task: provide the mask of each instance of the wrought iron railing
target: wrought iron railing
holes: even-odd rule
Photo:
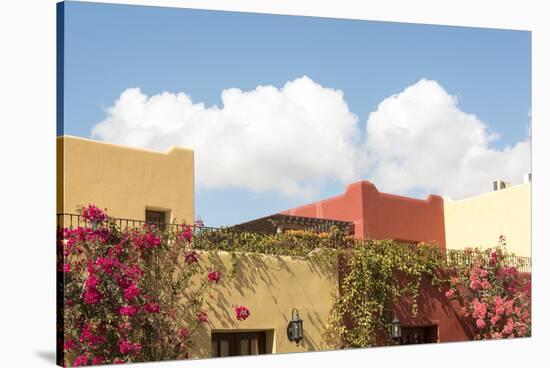
[[[157,227],[158,229],[165,230],[184,231],[191,227],[193,234],[197,234],[215,232],[243,232],[242,230],[225,228],[220,228],[191,224],[185,224],[169,223],[121,218],[109,217],[109,221],[117,226],[121,230],[125,230],[135,228],[141,228],[147,225],[151,225]],[[68,228],[73,229],[79,227],[91,226],[80,214],[64,213],[61,214],[57,214],[57,226],[63,228]]]
[[[445,251],[445,258],[448,265],[470,265],[479,260],[480,256],[483,263],[489,263],[489,254],[478,255],[468,251],[461,250],[447,249]],[[513,266],[520,272],[531,272],[532,260],[530,257],[526,257],[513,255],[506,255],[502,262],[509,267]]]
[[[203,226],[192,224],[188,225],[184,224],[155,222],[131,219],[109,217],[109,221],[114,224],[121,230],[136,228],[140,228],[146,225],[153,225],[162,230],[186,231],[190,226],[194,235],[217,233],[223,237],[223,233],[227,233],[231,232],[238,233],[255,233],[269,236],[269,234],[263,232],[244,230],[236,228],[222,228]],[[470,265],[474,262],[479,260],[480,255],[470,252],[462,250],[433,248],[437,256],[444,257],[446,264],[450,266],[461,265]],[[57,226],[63,228],[72,228],[83,227],[91,225],[80,215],[68,213],[57,214]],[[511,255],[507,255],[502,262],[508,266],[513,266],[520,272],[531,272],[532,261],[530,257],[526,257]],[[416,244],[401,244],[411,249],[411,253],[418,245]],[[489,254],[481,255],[483,262],[489,262]]]

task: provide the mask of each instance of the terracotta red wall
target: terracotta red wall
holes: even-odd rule
[[[465,317],[461,314],[462,307],[459,302],[455,300],[451,301],[444,295],[445,290],[440,291],[437,286],[431,285],[431,281],[429,277],[425,277],[422,281],[418,301],[418,311],[415,317],[411,312],[411,299],[407,297],[401,297],[394,303],[393,307],[403,327],[409,327],[438,325],[438,342],[468,341],[473,340],[476,329],[472,320]],[[404,285],[406,281],[405,277],[397,275],[397,281]]]
[[[303,206],[280,212],[281,214],[349,221],[355,223],[355,236],[359,239],[392,239],[416,242],[427,242],[434,241],[445,249],[445,233],[443,203],[443,199],[438,196],[430,195],[424,200],[388,194],[379,192],[373,183],[366,181],[361,181],[348,186],[344,194]]]

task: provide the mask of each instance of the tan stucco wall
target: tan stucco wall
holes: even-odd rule
[[[211,331],[220,332],[273,331],[273,341],[267,336],[267,353],[281,353],[330,350],[322,336],[322,332],[327,323],[332,303],[331,293],[336,291],[337,279],[335,266],[322,266],[322,262],[298,257],[238,254],[237,259],[237,272],[232,278],[228,276],[231,265],[231,255],[225,252],[201,254],[200,264],[205,272],[214,264],[216,269],[222,272],[222,283],[216,286],[211,297],[207,299],[208,324],[195,338],[196,344],[190,355],[191,358],[206,358],[211,356]],[[304,338],[298,346],[288,340],[286,330],[293,306],[297,308],[303,321]],[[233,305],[245,305],[252,313],[246,321],[236,321]]]
[[[519,256],[531,257],[531,183],[525,183],[463,200],[455,201],[448,197],[444,197],[444,207],[446,242],[448,249],[461,249],[478,246],[484,248],[495,246],[500,235],[505,235],[507,239],[507,249]]]
[[[57,213],[74,213],[78,205],[94,204],[101,208],[107,208],[109,216],[145,220],[145,209],[170,211],[170,220],[190,223],[194,222],[194,159],[192,150],[172,146],[165,152],[158,152],[122,146],[70,136],[57,137]]]

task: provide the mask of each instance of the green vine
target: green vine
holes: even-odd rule
[[[377,241],[370,240],[362,242],[355,242],[353,247],[341,254],[341,271],[340,275],[344,275],[340,285],[340,294],[334,296],[334,301],[325,336],[335,347],[369,347],[375,344],[377,331],[386,331],[389,327],[389,317],[386,312],[390,302],[395,301],[402,296],[408,296],[412,300],[411,307],[411,312],[415,315],[418,309],[417,301],[422,278],[427,275],[431,276],[433,284],[439,279],[435,271],[445,263],[437,246],[430,244],[411,245],[389,240]],[[401,274],[406,281],[402,287],[397,281],[397,274]]]
[[[414,316],[418,310],[417,302],[422,277],[430,276],[433,284],[445,282],[434,272],[446,264],[439,247],[434,244],[408,244],[390,240],[379,240],[357,241],[334,228],[328,233],[315,233],[304,231],[292,231],[280,234],[267,234],[221,231],[201,234],[193,239],[192,248],[207,251],[228,251],[231,255],[230,277],[237,273],[238,252],[250,255],[268,255],[301,257],[309,259],[327,270],[327,274],[339,275],[340,291],[333,291],[333,304],[328,324],[324,332],[326,340],[336,347],[369,347],[375,343],[377,332],[387,329],[390,322],[385,312],[391,303],[402,296],[407,296],[411,301],[411,311]],[[399,274],[405,280],[404,284],[397,282]]]

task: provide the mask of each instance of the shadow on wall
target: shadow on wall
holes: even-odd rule
[[[463,317],[461,311],[462,307],[459,302],[455,300],[451,301],[444,295],[444,288],[436,285],[432,285],[430,277],[424,276],[421,282],[418,299],[418,311],[416,316],[411,312],[412,298],[408,296],[403,296],[394,303],[394,307],[403,327],[408,327],[437,325],[439,332],[439,342],[447,342],[470,341],[474,339],[475,326]],[[405,275],[397,274],[396,278],[402,287],[406,282]],[[450,276],[449,271],[439,271],[441,277]]]
[[[196,336],[197,346],[194,353],[199,357],[210,357],[210,335],[212,330],[237,331],[274,330],[275,348],[278,353],[328,350],[329,348],[322,338],[323,329],[327,323],[332,304],[331,293],[336,287],[336,267],[327,266],[313,259],[298,257],[238,253],[235,258],[235,272],[231,276],[232,262],[232,254],[223,251],[211,252],[207,254],[201,253],[201,258],[207,262],[200,262],[203,276],[212,269],[222,272],[222,281],[214,289],[206,301],[209,318],[208,326]],[[293,307],[297,307],[304,322],[304,338],[298,346],[288,341],[286,334],[286,328]],[[235,305],[245,305],[251,310],[251,316],[245,321],[237,321],[234,309]]]

